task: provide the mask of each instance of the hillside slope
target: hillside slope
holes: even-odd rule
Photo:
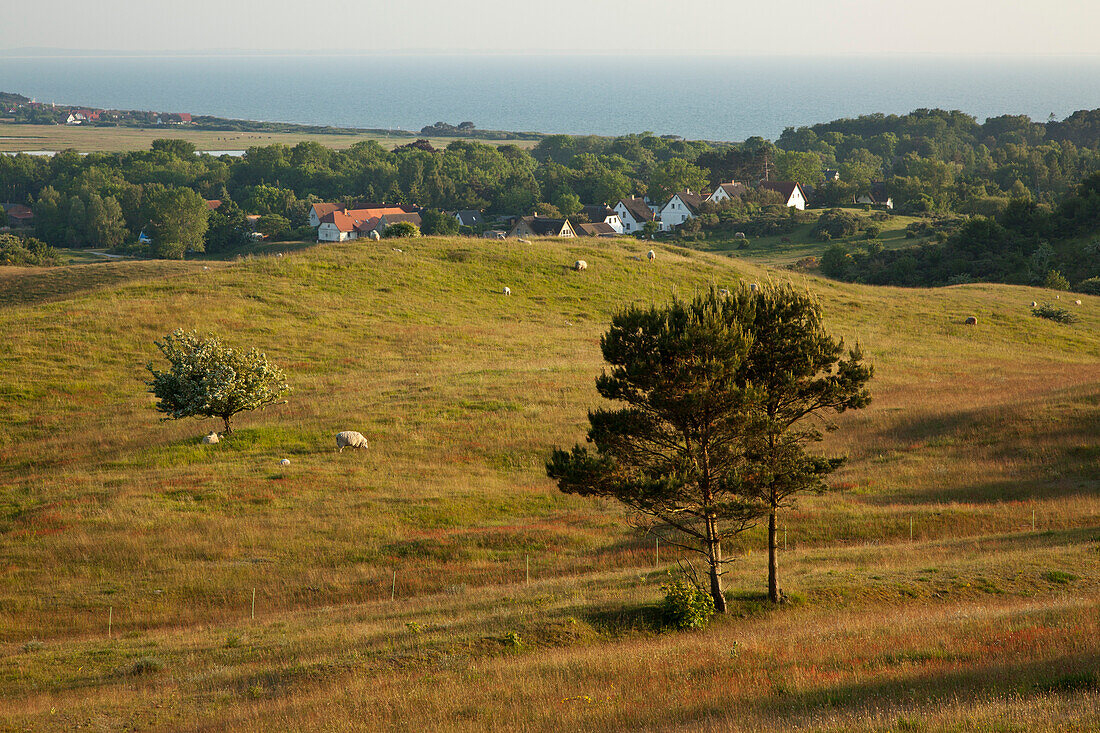
[[[4,649],[1,714],[16,726],[128,719],[138,724],[314,727],[342,719],[412,727],[420,700],[425,722],[467,721],[454,727],[551,727],[560,719],[542,705],[566,695],[550,681],[579,663],[597,687],[614,678],[612,659],[666,655],[700,701],[689,709],[645,696],[646,684],[620,687],[624,702],[559,718],[598,721],[597,728],[673,727],[728,714],[717,682],[699,682],[699,659],[720,680],[716,649],[749,638],[749,658],[760,662],[773,644],[785,650],[771,664],[793,665],[801,625],[863,627],[884,645],[921,646],[926,624],[944,642],[964,636],[953,670],[991,663],[977,651],[1000,644],[998,623],[952,624],[951,608],[983,618],[1042,618],[1070,663],[1036,662],[1018,647],[998,647],[997,664],[1025,664],[1042,685],[1096,657],[1099,650],[1082,613],[1100,589],[1095,529],[1100,521],[1100,299],[1085,297],[1074,326],[1031,317],[1028,302],[1050,298],[1029,288],[974,284],[931,291],[865,287],[797,277],[819,295],[829,328],[862,346],[876,369],[873,406],[843,419],[824,447],[852,456],[836,481],[842,492],[802,502],[785,521],[785,581],[805,605],[749,622],[723,622],[706,635],[651,637],[640,610],[659,597],[651,543],[625,525],[619,506],[560,495],[543,474],[549,447],[581,440],[601,363],[597,341],[615,309],[751,280],[792,277],[724,257],[667,247],[649,264],[635,242],[496,242],[426,238],[402,243],[349,243],[189,270],[148,265],[136,280],[0,308],[0,522],[0,636]],[[177,327],[213,331],[238,344],[256,346],[285,368],[294,389],[287,404],[242,417],[234,438],[212,447],[198,443],[217,421],[160,423],[144,384],[156,339]],[[867,662],[867,680],[797,674],[782,682],[800,714],[828,708],[814,690],[841,684],[862,705],[895,674],[890,662]],[[745,615],[760,614],[760,534],[754,531],[732,550],[746,555],[731,577]],[[783,691],[739,678],[743,701],[764,724],[787,709]],[[501,698],[458,711],[441,696],[473,696],[480,683],[464,667],[483,657]],[[139,684],[121,671],[150,653],[167,662],[167,670]],[[343,429],[361,430],[371,441],[370,451],[336,453],[333,435]],[[1086,700],[1067,701],[1075,716],[1096,710],[1096,683],[1085,681]],[[839,641],[816,652],[840,665],[855,651]],[[558,649],[548,667],[535,666],[531,646]],[[1013,713],[1042,721],[1042,706],[1023,699]],[[923,676],[945,661],[936,655],[909,660]],[[874,621],[878,604],[895,608],[895,626]],[[438,691],[417,676],[426,669],[448,678]],[[881,697],[892,712],[905,695],[883,686]],[[379,685],[379,671],[403,670],[392,685]],[[337,704],[327,697],[334,683],[349,691]],[[243,626],[255,588],[256,623]],[[567,268],[578,257],[590,263],[583,274]],[[540,680],[511,690],[506,679]],[[662,548],[662,571],[677,559]]]

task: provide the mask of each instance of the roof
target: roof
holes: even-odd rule
[[[727,183],[721,183],[716,187],[716,191],[720,189],[726,193],[730,198],[740,198],[747,192],[747,188],[744,184],[737,182],[731,182]]]
[[[686,191],[681,191],[673,194],[669,201],[674,197],[678,197],[687,207],[693,214],[698,212],[699,207],[706,201],[706,197]],[[669,204],[666,202],[665,207]]]
[[[29,207],[19,204],[7,204],[0,207],[3,208],[8,217],[14,219],[32,219],[34,216],[33,212]]]
[[[621,199],[617,204],[621,204],[636,221],[652,221],[656,219],[656,216],[642,198],[634,197]]]
[[[881,203],[885,203],[890,197],[887,192],[886,183],[883,181],[871,183],[871,194],[875,201]]]
[[[339,204],[331,203],[315,203],[310,207],[317,217],[319,219],[337,210],[342,208]]]
[[[350,232],[358,228],[363,232],[362,226],[369,224],[372,230],[380,217],[386,216],[388,222],[403,220],[419,221],[419,214],[411,212],[400,206],[392,206],[367,209],[340,209],[332,211],[320,217],[320,224],[331,223],[336,225],[340,232]],[[415,216],[417,220],[393,218],[398,216]],[[313,207],[324,206],[329,206],[329,204],[314,204]]]
[[[455,217],[461,226],[474,226],[483,223],[483,218],[480,210],[460,210],[455,213]]]
[[[579,223],[573,225],[575,232],[578,236],[591,236],[595,237],[608,236],[617,236],[617,233],[611,225],[603,221],[588,223]]]
[[[805,192],[802,188],[799,183],[788,181],[765,181],[760,183],[761,188],[776,191],[783,197],[785,202],[790,200],[791,197],[796,189],[800,190],[805,199]]]
[[[603,222],[608,218],[617,215],[613,209],[605,205],[586,205],[582,207],[581,212],[587,216],[590,222]]]
[[[421,225],[422,221],[420,214],[415,212],[409,213],[388,213],[383,215],[387,225],[403,221],[412,223],[419,227]]]
[[[222,202],[221,200],[206,200],[206,204],[210,210],[215,210],[221,206]]]
[[[526,223],[529,229],[537,236],[558,236],[569,224],[568,220],[564,219],[557,219],[535,216],[521,217],[516,226],[522,223]]]

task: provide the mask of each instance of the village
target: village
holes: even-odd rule
[[[743,183],[733,181],[719,184],[709,195],[686,190],[675,193],[662,203],[645,196],[633,196],[619,199],[613,206],[602,204],[586,204],[572,217],[541,216],[537,213],[520,216],[499,216],[490,219],[480,210],[462,210],[451,213],[463,231],[489,239],[537,237],[610,237],[624,235],[643,236],[672,231],[700,215],[709,204],[712,208],[732,205],[742,200],[750,188]],[[316,230],[316,242],[341,242],[364,237],[378,239],[384,236],[387,228],[396,222],[408,222],[420,228],[422,209],[415,205],[361,204],[351,207],[332,203],[313,203],[309,213],[309,225]],[[760,181],[759,190],[773,192],[785,206],[802,211],[809,206],[811,187],[792,181]],[[857,196],[853,204],[893,209],[893,201],[885,192],[885,186],[876,186],[870,193]]]

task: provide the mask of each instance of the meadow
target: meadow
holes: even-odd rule
[[[71,149],[80,152],[120,152],[149,150],[152,142],[158,139],[180,139],[193,143],[198,150],[225,151],[244,150],[249,147],[282,144],[293,146],[301,142],[315,142],[330,148],[341,150],[363,141],[374,140],[388,150],[412,142],[419,137],[397,136],[381,134],[343,134],[224,131],[175,128],[86,127],[63,125],[39,125],[4,123],[0,125],[0,152],[55,151]],[[514,144],[523,148],[531,148],[538,141],[526,140],[477,140],[488,145]],[[439,149],[458,138],[423,136]]]
[[[985,284],[926,290],[864,287],[795,274],[731,256],[659,245],[652,264],[634,240],[500,242],[429,238],[302,247],[277,256],[178,262],[130,261],[0,271],[0,697],[0,730],[120,729],[461,730],[1090,730],[1100,725],[1100,443],[1100,299],[1083,296],[1076,325],[1033,318],[1029,301],[1056,301],[1053,291]],[[742,535],[727,580],[732,612],[703,632],[669,633],[655,619],[661,584],[684,558],[633,528],[619,505],[562,495],[543,473],[549,449],[582,440],[602,364],[597,341],[616,309],[767,278],[790,280],[817,293],[831,331],[861,345],[876,370],[870,408],[840,417],[821,449],[850,456],[827,495],[805,499],[783,516],[781,580],[793,602],[773,608],[764,601],[765,555],[760,528]],[[211,332],[264,351],[286,370],[293,389],[286,404],[239,417],[233,437],[211,447],[199,442],[219,421],[160,422],[144,383],[157,339],[177,327]],[[371,449],[337,453],[333,435],[347,428],[365,433]],[[586,273],[567,268],[578,257],[590,263]]]

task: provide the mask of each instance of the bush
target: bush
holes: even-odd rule
[[[666,626],[677,629],[700,629],[705,628],[714,612],[713,601],[709,594],[684,578],[677,578],[661,586],[666,595],[661,607],[663,620]]]
[[[49,266],[57,264],[58,253],[55,249],[44,242],[31,237],[25,239],[11,234],[0,234],[0,265],[31,266]]]
[[[821,241],[828,241],[828,239],[853,235],[860,229],[860,217],[847,211],[839,209],[831,209],[821,214],[811,231],[812,235]],[[828,238],[824,237],[827,233]]]
[[[1100,277],[1093,277],[1080,282],[1077,288],[1078,292],[1091,295],[1100,295]]]
[[[154,657],[146,656],[140,658],[133,663],[128,671],[129,676],[139,676],[156,673],[162,671],[165,667],[165,663],[161,659]]]
[[[387,226],[383,234],[383,238],[402,238],[419,237],[421,233],[419,228],[411,222],[401,221]]]
[[[881,226],[874,224],[869,224],[864,229],[864,235],[866,239],[877,239],[881,234],[882,230]]]
[[[1062,323],[1070,324],[1076,322],[1078,318],[1066,309],[1046,303],[1042,305],[1032,309],[1032,314],[1038,317]]]
[[[1056,270],[1050,270],[1045,277],[1043,284],[1044,288],[1064,291],[1068,291],[1070,288],[1068,280],[1062,274]]]

